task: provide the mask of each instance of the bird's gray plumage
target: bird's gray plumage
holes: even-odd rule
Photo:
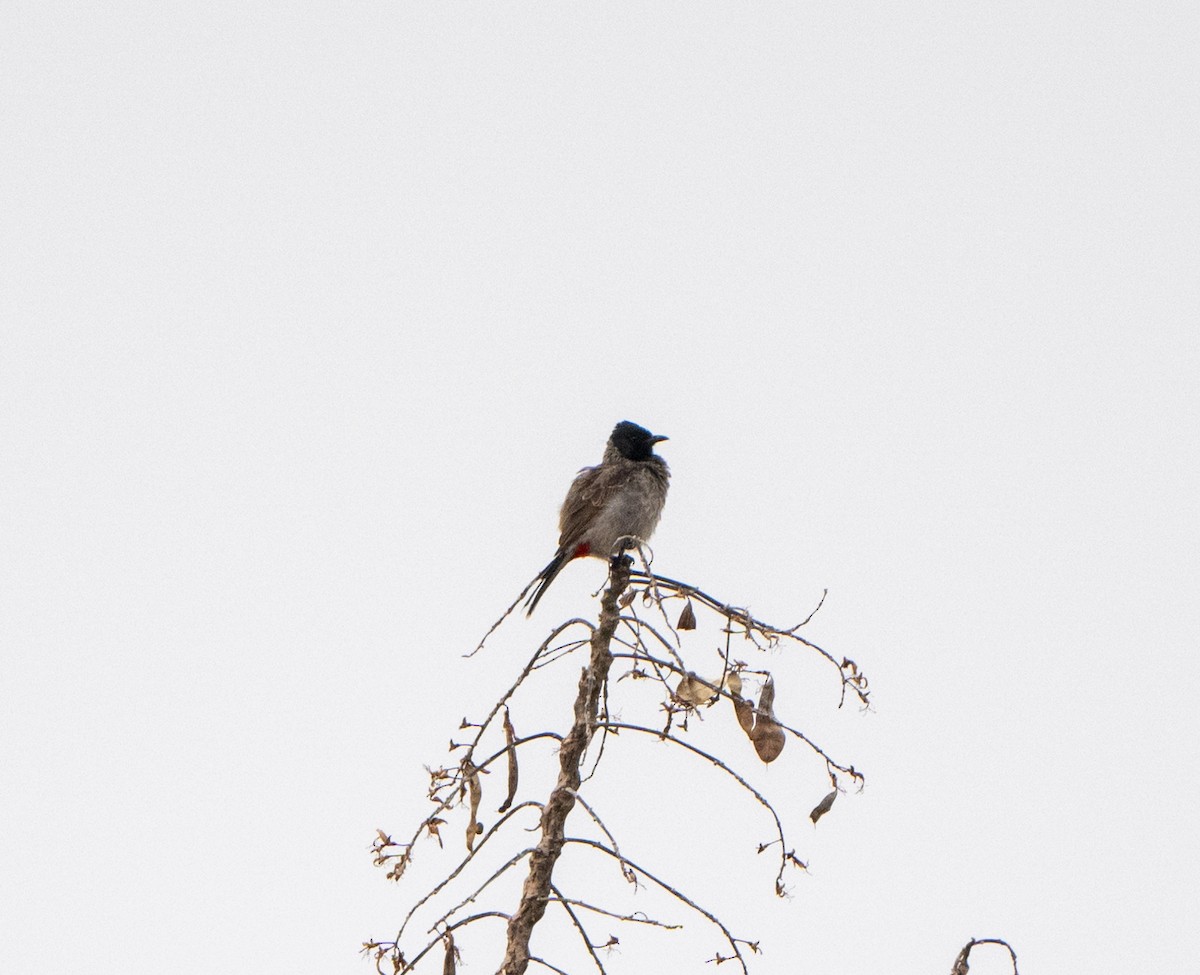
[[[578,557],[589,556],[607,559],[611,556],[619,539],[627,535],[648,540],[659,521],[667,494],[669,472],[666,462],[653,452],[654,444],[666,440],[627,420],[614,427],[599,465],[581,470],[570,487],[561,509],[559,546],[554,558],[538,576],[537,585],[528,602],[528,614],[532,613],[542,595],[567,562]]]

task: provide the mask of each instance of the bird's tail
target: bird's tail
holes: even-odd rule
[[[546,590],[570,559],[566,549],[559,549],[554,558],[542,571],[535,580],[537,584],[532,594],[526,602],[527,610],[527,617],[531,615]]]

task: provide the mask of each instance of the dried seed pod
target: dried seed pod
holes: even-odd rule
[[[760,696],[758,707],[760,713],[773,717],[773,706],[775,695],[775,685],[774,678],[768,674],[766,681],[763,686]]]
[[[782,751],[786,743],[786,734],[774,718],[773,705],[775,694],[775,682],[769,675],[761,692],[755,724],[750,736],[756,751],[762,761],[769,763],[775,760]]]
[[[497,811],[502,814],[509,809],[514,799],[518,786],[519,775],[515,743],[516,739],[515,729],[512,725],[509,712],[506,707],[503,724],[507,748],[508,772],[508,790],[505,800]]]
[[[467,827],[466,836],[466,844],[469,851],[473,851],[475,837],[483,832],[483,828],[476,818],[482,795],[482,790],[478,770],[469,765],[464,771],[469,789],[469,812],[470,820]]]
[[[760,718],[756,726],[752,739],[756,751],[761,760],[768,764],[776,759],[781,753],[786,743],[786,736],[782,728],[773,721],[765,721]]]
[[[711,701],[716,692],[714,687],[689,671],[681,680],[675,692],[678,699],[688,705],[696,707],[706,704]]]
[[[774,761],[782,751],[786,743],[785,731],[774,718],[773,709],[775,686],[773,678],[769,675],[763,686],[757,708],[740,696],[741,680],[736,673],[731,672],[726,678],[726,686],[729,690],[739,724],[750,740],[761,760],[767,763]]]
[[[820,803],[811,811],[810,816],[811,821],[816,824],[820,818],[830,810],[838,794],[836,788],[822,799]]]
[[[745,733],[753,740],[754,718],[754,708],[750,701],[735,695],[733,699],[733,703],[735,711],[739,724]]]

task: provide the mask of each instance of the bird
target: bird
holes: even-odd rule
[[[607,442],[600,465],[582,468],[571,484],[560,511],[558,548],[553,558],[534,580],[535,588],[527,603],[527,616],[531,616],[545,591],[568,562],[581,557],[610,558],[619,539],[630,535],[642,540],[648,540],[660,519],[668,490],[669,470],[664,459],[654,453],[654,445],[669,439],[651,432],[638,424],[626,420],[616,424]]]

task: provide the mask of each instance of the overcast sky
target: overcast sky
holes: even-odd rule
[[[461,658],[553,552],[561,496],[621,418],[670,436],[671,494],[653,545],[657,570],[790,625],[830,592],[806,634],[871,677],[873,710],[837,709],[837,672],[790,648],[752,660],[778,675],[778,712],[868,779],[814,828],[806,817],[829,785],[798,741],[764,769],[722,708],[693,727],[775,801],[802,860],[785,902],[772,896],[772,866],[753,852],[771,824],[720,776],[644,740],[613,746],[587,794],[632,858],[667,874],[764,950],[752,973],[945,973],[969,937],[1007,938],[1025,974],[1182,971],[1194,964],[1197,650],[1200,295],[1197,8],[1194,3],[341,3],[14,3],[2,18],[0,633],[4,685],[0,717],[0,971],[367,973],[358,945],[392,935],[422,885],[458,861],[462,820],[395,886],[369,860],[376,828],[406,837],[428,812],[423,765],[442,763],[462,716],[481,717],[558,618],[595,612],[600,562],[570,565],[530,621],[510,620],[476,659]],[[622,936],[609,972],[695,971],[722,946],[703,925],[643,938],[596,920],[592,937]],[[513,710],[519,731],[567,727],[577,662],[563,661]],[[626,896],[592,860],[573,852],[562,876],[577,895]],[[589,968],[557,918],[535,934],[534,950],[577,974]],[[613,709],[656,720],[648,687],[614,683]],[[470,973],[495,971],[490,933],[460,937]],[[645,892],[625,904],[676,922],[692,918]],[[525,765],[528,797],[540,799],[538,769],[555,758],[533,749]],[[690,634],[684,648],[703,669],[718,640]],[[973,973],[1008,972],[1007,958],[979,950]]]

